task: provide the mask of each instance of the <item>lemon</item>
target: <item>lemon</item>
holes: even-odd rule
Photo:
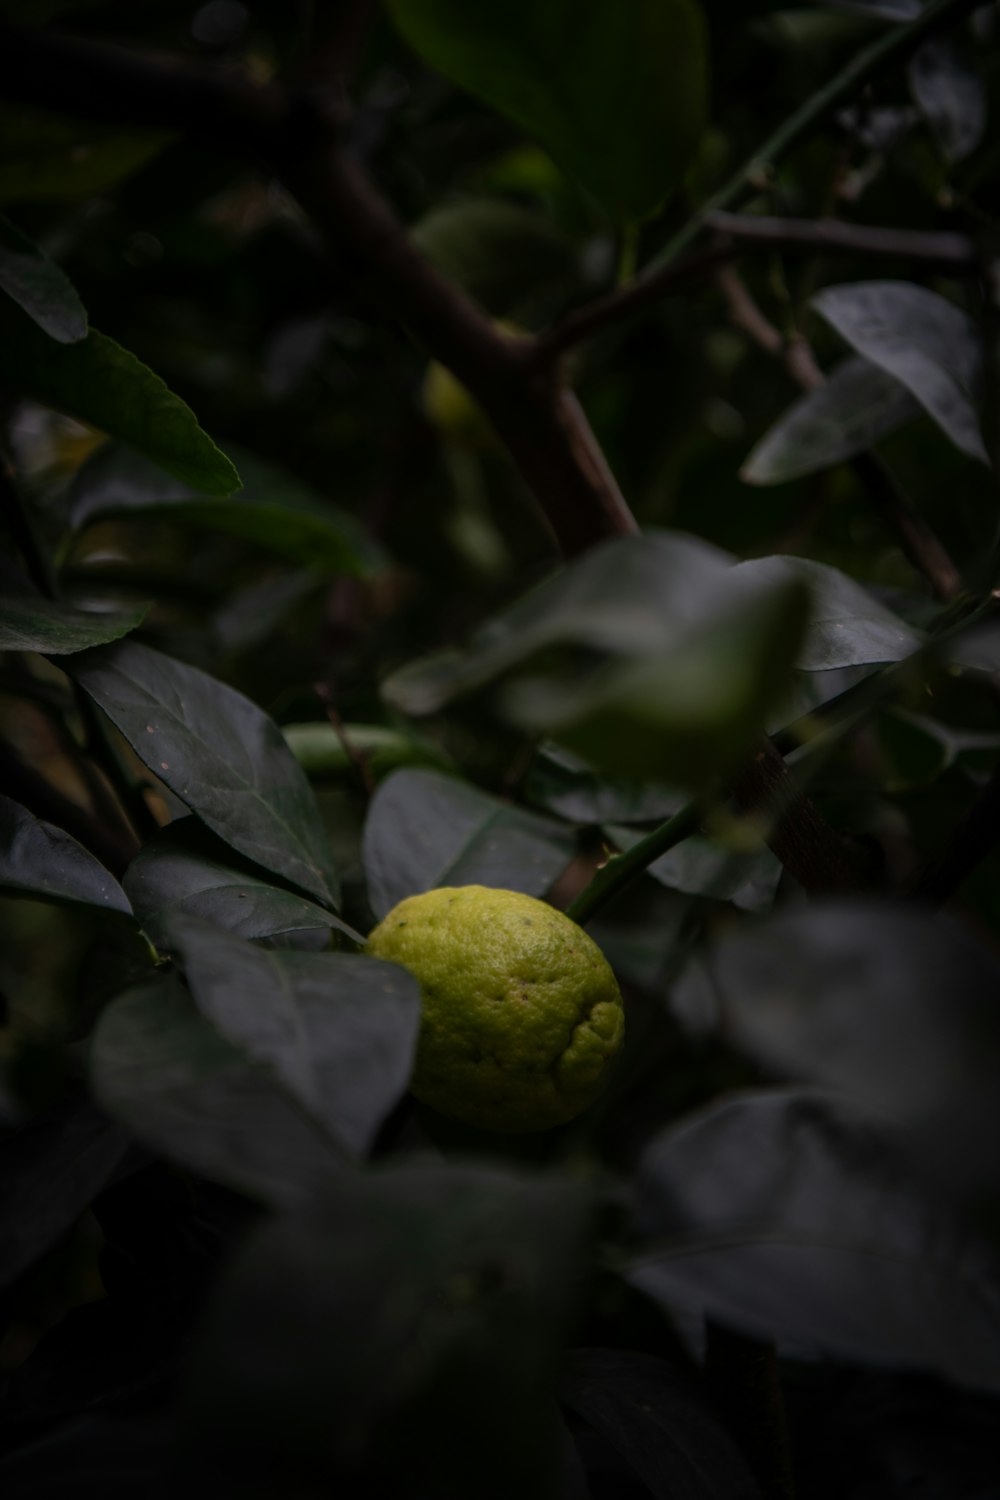
[[[513,891],[474,886],[435,889],[400,902],[373,931],[367,944],[370,955],[402,965],[419,980],[424,1005],[412,1089],[417,1098],[446,1116],[496,1133],[545,1130],[574,1118],[600,1094],[610,1062],[622,1045],[624,1028],[623,1004],[614,974],[597,945],[569,918],[537,899]]]

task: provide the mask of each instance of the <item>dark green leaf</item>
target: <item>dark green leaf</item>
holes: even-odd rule
[[[843,1100],[801,1090],[733,1098],[664,1133],[646,1150],[639,1166],[637,1231],[654,1243],[631,1258],[626,1278],[660,1303],[689,1317],[709,1316],[758,1337],[775,1339],[781,1352],[935,1372],[965,1384],[1000,1390],[1000,1272],[995,1257],[914,1187],[883,1129],[863,1119]]]
[[[552,224],[538,214],[501,200],[468,199],[436,208],[416,225],[412,233],[416,245],[439,269],[497,316],[512,315],[526,300],[553,289],[565,297],[567,282],[571,287],[576,274],[574,249]]]
[[[481,0],[471,7],[460,0],[391,0],[390,11],[403,36],[432,66],[503,113],[533,136],[617,218],[628,222],[650,215],[678,185],[700,140],[707,108],[707,55],[704,19],[694,0],[635,0],[631,5],[580,7],[566,2],[541,6],[531,0]]]
[[[25,808],[5,796],[0,796],[0,886],[53,899],[95,906],[103,910],[130,914],[131,908],[124,890],[102,864],[67,833],[52,824],[38,820]]]
[[[363,857],[372,909],[380,918],[405,897],[440,886],[480,884],[542,896],[570,861],[576,848],[572,831],[556,822],[518,808],[458,780],[432,771],[414,769],[396,772],[381,785],[372,800],[364,831]]]
[[[317,897],[325,905],[336,906],[338,881],[311,788],[272,720],[241,694],[199,670],[131,642],[78,657],[71,666],[74,677],[116,725],[146,765],[231,847]]]
[[[441,1500],[544,1500],[551,1496],[558,1433],[554,1405],[546,1398],[577,1288],[588,1209],[587,1193],[579,1184],[550,1176],[533,1179],[469,1165],[428,1165],[341,1176],[309,1220],[289,1218],[263,1226],[240,1253],[210,1307],[185,1406],[199,1470],[221,1476],[225,1493],[342,1494],[362,1498],[419,1493]]]
[[[91,1045],[90,1074],[94,1094],[111,1115],[123,1121],[138,1138],[173,1162],[272,1205],[286,1207],[309,1201],[343,1169],[346,1160],[319,1125],[280,1086],[276,1076],[253,1063],[246,1054],[227,1042],[199,1012],[177,979],[158,976],[118,997],[102,1014]]]
[[[648,866],[648,874],[670,889],[717,900],[731,901],[738,907],[753,910],[771,907],[782,869],[779,861],[763,844],[751,849],[726,848],[725,843],[697,835],[689,838]],[[605,829],[610,840],[621,850],[629,850],[646,835],[643,831],[609,824]]]
[[[354,518],[322,499],[297,480],[245,450],[228,445],[239,466],[244,488],[223,498],[210,499],[166,472],[162,459],[155,463],[119,444],[101,447],[80,470],[74,481],[69,520],[74,529],[106,517],[164,518],[186,526],[203,527],[233,535],[278,555],[335,573],[364,574],[380,562],[380,553]]]
[[[398,1102],[409,1083],[420,1020],[420,997],[418,983],[401,968],[366,957],[267,950],[204,922],[176,915],[169,923],[169,947],[180,955],[197,1008],[234,1047],[278,1079],[282,1088],[327,1135],[338,1150],[360,1157],[369,1149],[385,1117]]]
[[[522,789],[525,800],[578,824],[600,824],[609,822],[644,823],[664,821],[684,804],[684,794],[673,789],[643,780],[603,777],[579,757],[552,742],[541,745],[524,778]]]
[[[837,364],[824,384],[796,400],[757,444],[741,468],[741,476],[747,483],[763,486],[779,484],[826,469],[862,453],[919,415],[919,404],[902,383],[864,358],[854,357]]]
[[[173,137],[162,131],[137,130],[88,122],[26,107],[5,104],[0,107],[0,201],[9,203],[51,200],[74,200],[104,193],[137,171],[160,152]],[[32,19],[36,12],[32,1]]]
[[[73,654],[89,648],[118,640],[141,624],[149,606],[143,606],[126,613],[109,613],[77,609],[33,595],[5,592],[0,601],[0,650],[37,652],[57,656]]]
[[[202,430],[190,408],[132,354],[94,328],[79,343],[59,344],[45,334],[21,308],[0,299],[0,380],[15,394],[28,397],[94,426],[130,444],[184,482],[210,495],[227,495],[239,486],[239,477],[233,465]]]
[[[376,780],[382,780],[394,770],[408,767],[429,766],[447,770],[449,759],[437,746],[411,732],[378,725],[360,724],[345,724],[339,732],[327,721],[282,725],[282,733],[299,763],[308,774],[318,778],[348,773],[357,778],[359,758]]]
[[[316,940],[327,946],[332,930],[342,933],[352,941],[364,941],[331,913],[299,895],[268,882],[257,867],[244,860],[194,818],[180,818],[149,839],[127,870],[123,882],[140,925],[157,948],[166,946],[168,925],[175,915],[191,915],[247,938],[284,946],[310,945]]]
[[[0,288],[10,296],[45,333],[62,344],[86,338],[88,329],[86,311],[75,289],[63,271],[37,246],[4,217],[0,215]]]
[[[978,414],[983,380],[982,342],[975,324],[962,309],[926,288],[905,281],[869,281],[825,288],[813,298],[812,305],[855,351],[908,389],[962,453],[986,463],[990,462],[981,434]]]

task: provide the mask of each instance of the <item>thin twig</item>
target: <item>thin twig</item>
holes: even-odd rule
[[[588,884],[567,908],[566,914],[581,926],[591,920],[600,910],[653,862],[696,832],[706,813],[706,803],[702,798],[689,802],[673,816],[628,850],[612,856],[594,875]]]
[[[964,274],[981,274],[982,261],[974,242],[968,236],[946,232],[926,232],[857,224],[833,218],[811,220],[716,212],[707,217],[705,227],[749,249],[760,247],[788,252],[801,250],[810,253],[842,253],[901,259]]]

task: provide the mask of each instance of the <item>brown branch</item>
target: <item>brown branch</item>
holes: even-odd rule
[[[719,212],[708,216],[705,226],[746,249],[763,248],[791,252],[800,250],[809,253],[842,253],[902,259],[965,274],[979,274],[982,270],[982,261],[972,240],[962,234],[942,232],[922,232],[857,224],[831,218],[808,220]]]
[[[877,455],[870,453],[856,456],[852,463],[874,505],[913,566],[929,581],[936,596],[943,601],[952,599],[960,587],[960,574],[940,540],[899,485],[889,469]],[[762,312],[733,267],[724,267],[717,274],[717,280],[726,300],[731,321],[746,332],[760,348],[782,362],[791,379],[803,390],[811,391],[824,383],[824,377],[815,362],[807,343],[801,337],[786,341]]]

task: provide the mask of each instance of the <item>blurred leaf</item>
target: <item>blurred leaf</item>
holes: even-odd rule
[[[741,468],[741,477],[749,484],[764,486],[780,484],[831,467],[863,453],[919,415],[919,405],[899,381],[863,358],[851,357],[836,365],[823,385],[797,399],[755,446]]]
[[[983,762],[983,770],[993,765],[1000,750],[1000,734],[983,731],[957,729],[923,715],[918,715],[902,709],[894,709],[880,715],[875,726],[881,754],[887,765],[882,784],[890,791],[899,791],[930,784],[955,764]]]
[[[382,780],[393,771],[404,767],[427,766],[445,769],[450,765],[445,754],[429,741],[407,731],[369,724],[345,724],[341,734],[328,722],[306,722],[282,725],[282,733],[298,762],[308,774],[318,777],[348,773],[358,776],[357,756],[361,758],[376,780]]]
[[[297,480],[241,448],[228,445],[239,467],[244,487],[223,498],[208,499],[196,488],[178,482],[164,468],[119,443],[102,446],[82,467],[73,481],[69,523],[76,529],[106,517],[163,518],[183,525],[217,530],[241,538],[275,554],[335,573],[365,574],[380,563],[379,550],[352,516],[321,499]]]
[[[0,794],[0,886],[49,898],[95,906],[105,910],[131,914],[131,908],[124,890],[100,862],[62,829],[37,819],[30,811]]]
[[[723,843],[696,834],[648,865],[648,874],[670,889],[716,900],[731,901],[740,908],[756,910],[771,907],[782,869],[781,864],[765,845],[749,850],[728,849]],[[609,823],[605,831],[610,840],[621,850],[628,850],[646,836],[646,831]]]
[[[72,674],[118,728],[140,758],[185,804],[230,846],[334,908],[338,901],[338,881],[330,849],[309,784],[271,719],[243,695],[201,671],[145,647],[130,643],[82,654],[72,663]]]
[[[910,60],[908,74],[911,93],[926,119],[946,159],[954,164],[971,154],[983,138],[988,118],[988,99],[983,79],[968,48],[953,36],[936,36],[923,43]]]
[[[703,1391],[689,1373],[654,1356],[628,1349],[586,1348],[568,1352],[560,1385],[560,1403],[608,1441],[623,1461],[628,1474],[643,1485],[643,1492],[662,1500],[758,1500],[760,1492],[744,1458]]]
[[[17,202],[82,199],[105,192],[140,169],[174,138],[171,134],[109,126],[12,105],[1,105],[0,110],[0,202]]]
[[[398,1103],[410,1080],[420,1018],[420,995],[417,981],[398,967],[368,957],[267,950],[205,922],[175,915],[169,923],[169,946],[180,958],[198,1009],[233,1046],[277,1078],[283,1090],[323,1129],[335,1146],[355,1157],[366,1154],[387,1114]]]
[[[526,732],[549,734],[600,768],[616,775],[657,777],[678,785],[701,787],[732,771],[762,732],[766,715],[787,689],[807,624],[808,594],[799,582],[793,581],[765,591],[740,588],[698,624],[678,633],[672,648],[609,663],[576,682],[557,676],[520,679],[507,689],[503,702],[509,718]]]
[[[101,1015],[91,1044],[89,1064],[91,1087],[98,1101],[113,1116],[122,1120],[137,1137],[169,1160],[266,1203],[285,1208],[309,1201],[344,1168],[346,1159],[322,1129],[281,1086],[276,1076],[255,1064],[246,1053],[227,1042],[199,1012],[177,978],[158,975],[115,999]]]
[[[0,1137],[0,1181],[3,1185],[4,1212],[0,1219],[0,1285],[5,1288],[54,1246],[105,1188],[139,1159],[130,1137],[90,1103],[75,1096],[36,1116],[20,1128]]]
[[[390,11],[402,35],[433,68],[484,100],[542,142],[559,164],[575,175],[605,209],[624,222],[649,216],[679,184],[701,137],[707,109],[707,51],[703,15],[693,0],[640,0],[626,7],[539,6],[530,0],[482,0],[473,8],[456,0],[391,0]]]
[[[872,16],[881,19],[904,22],[915,19],[920,13],[922,6],[922,0],[820,0],[825,6]]]
[[[981,435],[978,412],[983,378],[982,342],[975,324],[962,309],[926,288],[905,281],[869,281],[824,288],[812,300],[812,306],[856,352],[906,387],[956,446],[967,455],[988,464],[989,458]]]
[[[32,651],[54,656],[68,655],[120,639],[142,623],[148,608],[144,605],[129,612],[111,613],[77,609],[28,594],[20,595],[5,591],[0,601],[0,651]]]
[[[238,487],[241,480],[232,464],[200,427],[192,411],[157,375],[116,342],[92,328],[86,338],[71,344],[56,344],[23,310],[0,298],[0,378],[13,394],[33,399],[126,441],[184,482],[210,495],[224,496]]]
[[[576,278],[576,260],[573,247],[547,219],[514,204],[496,199],[466,199],[436,207],[411,230],[415,244],[442,272],[497,316],[513,313],[525,300],[554,289],[563,295]]]
[[[326,945],[332,929],[362,943],[363,939],[331,913],[299,895],[268,882],[256,866],[239,858],[231,848],[194,818],[178,818],[146,842],[125,873],[123,884],[133,903],[136,918],[152,942],[158,947],[166,946],[168,928],[175,915],[191,915],[247,938],[291,947],[318,934]]]
[[[995,1258],[923,1196],[906,1174],[884,1130],[858,1116],[844,1100],[805,1091],[777,1091],[726,1100],[659,1136],[641,1157],[637,1185],[636,1230],[654,1245],[630,1257],[626,1278],[668,1309],[693,1317],[707,1316],[752,1335],[775,1340],[783,1354],[930,1371],[968,1385],[1000,1390],[1000,1279]]]
[[[37,246],[0,214],[0,286],[45,333],[62,344],[86,338],[88,329],[86,311],[75,289],[63,271]]]
[[[577,1290],[589,1198],[580,1184],[555,1177],[523,1178],[480,1166],[427,1164],[342,1176],[308,1219],[287,1218],[264,1225],[238,1254],[212,1304],[194,1360],[186,1407],[196,1471],[221,1476],[223,1491],[271,1494],[349,1494],[359,1500],[417,1492],[443,1500],[549,1499],[557,1450],[555,1407],[546,1397]]]
[[[716,1025],[735,1043],[772,1070],[844,1090],[923,1129],[928,1166],[972,1148],[973,1159],[950,1167],[955,1179],[972,1169],[990,1176],[999,1161],[992,1142],[1000,1140],[1000,1106],[994,1084],[1000,1059],[1000,962],[946,919],[923,911],[870,902],[828,901],[775,915],[750,929],[729,935],[710,949],[706,962],[714,1000]]]
[[[433,771],[413,769],[395,772],[378,788],[371,802],[364,831],[363,854],[370,904],[379,919],[405,897],[440,886],[479,884],[542,896],[572,859],[577,844],[571,829],[487,794],[463,782]]]
[[[522,792],[526,800],[572,822],[597,825],[609,822],[661,822],[678,810],[685,800],[682,792],[644,780],[604,777],[584,760],[554,743],[542,742],[522,782]]]

